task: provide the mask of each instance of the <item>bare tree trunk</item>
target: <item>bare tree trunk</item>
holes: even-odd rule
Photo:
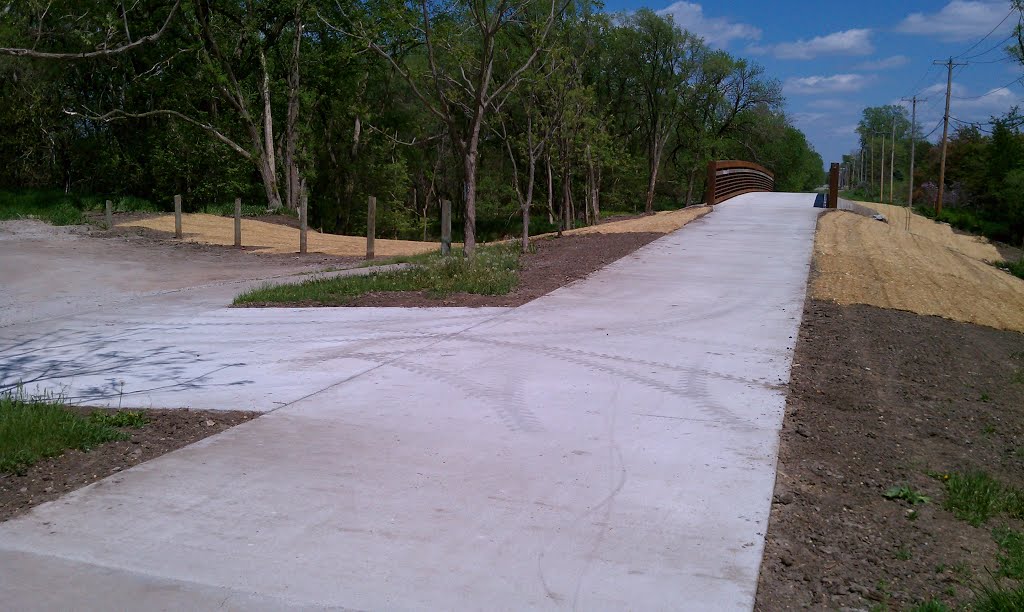
[[[471,152],[467,152],[464,158],[464,191],[465,207],[463,252],[466,257],[472,257],[475,252],[476,243],[475,228],[476,196],[477,166],[478,161],[475,143]]]
[[[599,177],[594,162],[589,143],[587,149],[588,175],[588,182],[587,205],[589,209],[589,215],[594,225],[599,223],[599,206],[598,201],[599,185]]]
[[[548,221],[549,224],[554,224],[553,193],[553,179],[551,159],[550,152],[545,157],[546,162],[547,184],[547,199]]]
[[[259,57],[262,72],[261,93],[263,104],[263,138],[260,170],[267,196],[269,209],[279,209],[282,205],[278,184],[273,132],[273,122],[271,105],[270,84],[269,74],[267,68],[265,53],[260,48]]]
[[[299,95],[300,79],[299,60],[303,27],[300,10],[302,6],[297,4],[295,18],[295,35],[290,70],[288,76],[288,96],[287,115],[285,133],[285,147],[286,197],[288,207],[293,210],[297,210],[300,203],[300,187],[301,179],[297,160],[298,124],[300,105]]]
[[[664,140],[656,135],[655,141],[652,144],[652,148],[650,161],[649,180],[645,205],[645,214],[653,214],[653,203],[658,173],[659,171],[661,158],[664,146]]]
[[[571,223],[572,215],[570,208],[571,204],[571,195],[570,174],[568,170],[568,164],[565,164],[562,171],[562,218],[562,228],[566,230],[572,229]]]
[[[690,206],[692,201],[692,197],[694,189],[694,185],[697,169],[694,165],[691,169],[689,174],[687,192],[684,206]]]

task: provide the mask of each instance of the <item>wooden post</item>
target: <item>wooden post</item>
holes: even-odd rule
[[[182,202],[181,195],[175,195],[174,198],[175,222],[175,238],[182,239]]]
[[[105,203],[105,214],[106,218],[107,228],[109,230],[113,228],[113,218],[112,216],[113,212],[112,201],[108,199]]]
[[[445,256],[450,255],[452,238],[451,229],[451,201],[446,199],[441,201],[441,254]]]
[[[707,182],[705,191],[706,195],[706,205],[713,206],[716,202],[716,179],[717,163],[714,161],[709,161],[707,168]]]
[[[827,203],[827,208],[834,209],[838,207],[839,177],[839,163],[832,163],[830,167],[829,186],[829,191]]]
[[[241,198],[236,197],[234,211],[234,246],[241,248]]]
[[[376,196],[369,196],[368,201],[367,234],[366,259],[370,260],[374,259],[375,255],[374,251],[376,211]]]
[[[301,189],[301,194],[299,214],[300,220],[300,242],[299,253],[303,254],[307,253],[307,233],[308,195],[305,189]]]

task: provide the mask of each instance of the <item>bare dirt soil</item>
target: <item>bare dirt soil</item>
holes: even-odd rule
[[[297,221],[289,217],[274,216],[242,219],[242,243],[248,251],[263,254],[289,254],[298,251]],[[565,231],[567,235],[602,233],[671,233],[687,223],[710,212],[710,207],[697,206],[679,210],[659,212],[652,215],[606,220],[596,225]],[[234,222],[232,218],[203,214],[184,214],[182,224],[185,241],[212,245],[231,246],[234,240]],[[366,240],[364,236],[345,236],[324,234],[311,230],[308,235],[308,251],[347,258],[365,256]],[[116,229],[141,228],[161,237],[170,237],[174,233],[174,215],[147,215],[115,216]],[[377,238],[375,242],[375,255],[380,258],[415,255],[439,249],[437,242],[404,241]]]
[[[693,206],[685,209],[658,212],[651,215],[632,216],[621,218],[606,219],[595,225],[567,230],[562,234],[575,235],[621,233],[642,233],[653,232],[665,234],[675,231],[692,221],[712,212],[714,208],[706,206]],[[549,236],[554,234],[545,234]]]
[[[757,598],[756,610],[904,608],[935,597],[955,609],[973,598],[972,590],[990,582],[998,551],[991,530],[1000,525],[1021,530],[1023,522],[1000,518],[975,529],[942,508],[944,486],[934,475],[983,469],[1009,485],[1024,486],[1024,334],[863,305],[846,306],[808,299],[796,351],[782,436],[777,480]],[[932,499],[916,507],[916,520],[905,502],[882,497],[889,488],[906,484]]]
[[[252,218],[242,218],[242,243],[247,251],[261,254],[296,254],[299,247],[299,234],[296,222],[283,219],[275,219],[271,222]],[[203,214],[185,214],[182,221],[183,241],[212,245],[229,246],[234,244],[234,218]],[[320,233],[312,229],[307,234],[308,250],[315,253],[347,258],[363,257],[366,253],[366,238],[362,236],[344,236]],[[375,256],[382,257],[408,256],[429,252],[439,248],[438,243],[381,239],[375,239]],[[123,221],[115,217],[115,225],[120,228],[137,227],[172,236],[174,231],[174,215],[159,215]]]
[[[913,219],[910,232],[906,231],[902,222],[884,206],[872,205],[891,214],[888,224],[845,211],[824,212],[819,220],[815,244],[814,263],[817,274],[812,277],[810,291],[812,297],[842,304],[868,304],[985,325],[1001,329],[1024,331],[1024,281],[993,266],[990,262],[1015,256],[1014,249],[991,244],[982,238],[953,232],[948,226],[917,216]]]
[[[547,238],[534,240],[535,252],[521,256],[519,278],[516,289],[506,295],[494,296],[459,293],[442,298],[433,297],[425,292],[386,292],[367,294],[355,299],[346,306],[398,306],[402,307],[441,306],[483,307],[498,306],[519,306],[561,287],[581,279],[664,235],[664,233],[622,233],[565,235],[561,238]]]
[[[144,412],[150,421],[138,429],[127,427],[120,429],[130,435],[130,439],[105,443],[87,452],[70,450],[57,457],[42,460],[28,469],[24,475],[0,473],[0,523],[34,507],[118,472],[195,442],[257,417],[260,413],[237,411],[197,411],[180,409],[176,410],[148,410]],[[104,409],[69,408],[86,414]]]

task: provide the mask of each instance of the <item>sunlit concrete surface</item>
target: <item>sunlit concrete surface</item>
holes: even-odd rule
[[[335,607],[357,609],[751,609],[770,507],[785,390],[805,292],[817,212],[810,194],[748,194],[579,282],[516,309],[339,309],[245,310],[214,307],[208,297],[164,307],[160,300],[135,302],[120,312],[93,313],[0,329],[6,348],[0,362],[6,381],[19,373],[50,372],[38,385],[63,385],[69,397],[133,405],[258,409],[268,415],[108,478],[0,525],[0,598],[13,609],[266,609]]]

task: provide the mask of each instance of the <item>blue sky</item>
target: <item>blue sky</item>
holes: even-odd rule
[[[1000,60],[1006,57],[999,43],[1010,35],[1020,16],[1015,11],[998,27],[1011,10],[1010,0],[940,0],[825,2],[742,0],[653,4],[648,0],[608,0],[606,11],[631,11],[644,6],[672,16],[679,25],[704,37],[709,44],[764,65],[769,75],[783,82],[787,113],[822,156],[826,165],[857,147],[856,125],[863,107],[899,103],[900,98],[916,94],[929,100],[918,105],[918,120],[927,134],[942,119],[947,70],[931,61],[956,56],[969,59],[970,65],[954,70],[951,116],[966,122],[984,122],[1018,104],[1024,109],[1024,89],[1018,80],[1024,75],[1024,68],[1019,63]],[[941,137],[941,124],[930,138],[933,142]],[[994,29],[992,35],[968,51]]]

